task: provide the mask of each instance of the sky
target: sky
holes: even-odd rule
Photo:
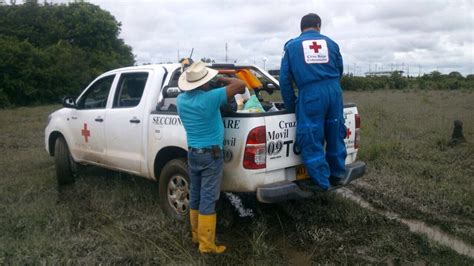
[[[268,70],[279,68],[282,53],[285,42],[300,35],[300,18],[307,13],[316,13],[322,18],[321,33],[331,38],[339,44],[344,61],[345,72],[361,75],[368,71],[404,70],[407,75],[415,76],[437,70],[443,73],[458,71],[465,75],[474,73],[474,0],[413,0],[409,1],[403,0],[312,0],[287,1],[279,0],[226,1],[222,0],[178,1],[89,0],[93,3],[110,12],[122,25],[120,37],[133,48],[137,64],[168,62],[177,62],[179,57],[188,57],[194,47],[193,60],[207,57],[219,62],[225,62],[227,45],[227,62],[231,62],[255,64]],[[69,2],[64,0],[55,0],[47,2],[60,3]]]

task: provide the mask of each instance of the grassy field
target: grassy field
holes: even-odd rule
[[[0,161],[0,264],[13,263],[134,263],[251,264],[294,264],[301,265],[315,263],[385,263],[426,262],[431,263],[472,265],[474,261],[408,231],[407,227],[377,214],[366,210],[334,193],[323,194],[306,201],[293,201],[269,205],[256,203],[250,196],[245,198],[255,212],[255,218],[241,218],[224,197],[219,210],[218,239],[229,247],[229,251],[220,256],[201,256],[191,241],[188,225],[165,218],[158,204],[156,184],[137,177],[90,167],[71,186],[58,188],[55,180],[53,159],[45,153],[43,141],[43,132],[47,117],[58,105],[0,111],[0,146],[2,150]],[[468,240],[472,241],[472,197],[474,118],[472,105],[474,94],[457,92],[381,92],[346,92],[346,100],[358,103],[363,115],[363,137],[360,158],[369,162],[369,172],[365,178],[350,187],[379,208],[394,210],[408,217],[415,217],[440,226],[445,230]],[[453,147],[448,146],[453,118],[463,119],[468,143]]]
[[[377,207],[397,212],[408,218],[421,219],[465,240],[474,245],[474,96],[474,92],[444,91],[419,91],[415,92],[397,91],[379,91],[371,93],[363,93],[353,92],[345,94],[346,100],[356,102],[363,117],[361,150],[359,158],[369,164],[369,172],[361,182],[356,183],[354,190]],[[464,132],[467,142],[457,145],[449,145],[455,119],[464,121]]]

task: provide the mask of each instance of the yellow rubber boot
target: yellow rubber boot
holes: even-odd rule
[[[198,234],[198,221],[199,211],[197,210],[190,209],[190,221],[192,232],[192,242],[195,243],[199,243]]]
[[[199,249],[201,253],[215,253],[219,254],[224,252],[227,248],[224,246],[216,246],[215,242],[216,228],[216,214],[209,215],[205,215],[199,214],[198,223],[199,245]]]

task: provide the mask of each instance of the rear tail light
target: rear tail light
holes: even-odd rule
[[[252,129],[248,135],[245,148],[243,162],[243,167],[246,169],[261,169],[266,168],[266,130],[265,126],[260,126]]]
[[[355,133],[354,148],[357,149],[359,148],[361,132],[360,131],[360,126],[361,122],[360,120],[360,116],[359,114],[355,114]]]

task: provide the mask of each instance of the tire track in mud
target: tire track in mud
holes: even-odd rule
[[[443,232],[439,229],[433,226],[430,226],[423,222],[418,220],[402,218],[399,214],[389,211],[384,211],[376,208],[362,198],[351,190],[346,188],[336,189],[335,192],[343,197],[352,201],[359,205],[361,207],[384,216],[389,219],[397,221],[408,226],[411,232],[424,235],[431,240],[449,248],[462,255],[474,258],[474,247],[457,238]]]

